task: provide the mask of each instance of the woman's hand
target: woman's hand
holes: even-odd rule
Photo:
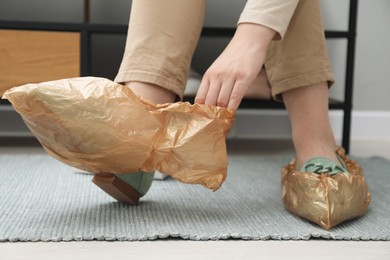
[[[267,27],[256,24],[244,23],[238,25],[237,29],[234,36],[226,48],[222,53],[209,68],[204,75],[195,99],[195,103],[204,104],[215,105],[235,110],[238,108],[241,101],[244,96],[249,85],[253,82],[263,66],[266,56],[268,46],[274,36],[275,31]]]

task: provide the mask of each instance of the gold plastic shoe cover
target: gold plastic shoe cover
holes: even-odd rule
[[[286,166],[282,168],[281,174],[282,182],[282,198],[287,209],[291,212],[297,215],[315,223],[326,229],[328,229],[344,221],[360,216],[364,214],[370,202],[371,198],[365,178],[362,169],[357,162],[349,159],[342,148],[337,148],[336,152],[344,162],[349,173],[341,173],[331,176],[326,173],[320,174],[296,171],[295,159]]]
[[[156,169],[182,182],[196,184],[201,184],[210,189],[215,190],[219,188],[226,177],[227,169],[226,137],[233,123],[235,115],[233,111],[219,107],[182,102],[158,105],[140,98],[124,86],[103,78],[83,77],[20,86],[8,90],[2,97],[9,100],[48,153],[57,159],[71,166],[94,173],[106,172],[113,173],[149,172]]]

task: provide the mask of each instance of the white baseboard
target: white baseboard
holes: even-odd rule
[[[351,139],[358,140],[377,140],[390,141],[390,111],[354,111],[352,114]],[[342,119],[342,113],[340,112],[339,118]]]
[[[287,112],[283,110],[262,110],[258,109],[248,110],[238,110],[235,124],[231,130],[229,138],[236,139],[290,139],[291,135],[291,130]],[[352,115],[351,140],[390,140],[390,111],[353,111]],[[30,132],[18,114],[9,106],[0,106],[0,137],[28,137],[32,136]],[[342,111],[331,110],[330,113],[330,120],[337,140],[340,140],[342,135]]]
[[[229,138],[246,139],[291,139],[291,129],[288,117],[287,112],[282,110],[253,110],[239,110],[237,113],[237,117],[236,122],[230,133]],[[351,140],[390,140],[390,111],[352,111]],[[332,127],[337,140],[340,141],[342,136],[342,126],[343,112],[341,111],[332,110],[329,114]]]

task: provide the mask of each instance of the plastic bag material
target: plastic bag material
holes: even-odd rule
[[[84,77],[19,86],[8,90],[3,97],[9,100],[32,132],[51,156],[71,166],[94,173],[128,173],[141,171],[150,172],[156,169],[184,183],[201,184],[210,189],[217,190],[226,178],[227,166],[226,137],[234,121],[235,113],[225,108],[181,102],[169,104],[156,104],[138,97],[128,88],[104,78]]]
[[[297,215],[315,223],[326,229],[329,229],[344,221],[364,215],[372,197],[368,191],[368,186],[363,174],[363,170],[357,162],[349,159],[345,154],[345,151],[340,147],[335,151],[345,163],[348,173],[339,173],[331,176],[327,173],[319,174],[296,171],[295,159],[286,166],[282,168],[281,174],[282,184],[282,198],[287,210]]]

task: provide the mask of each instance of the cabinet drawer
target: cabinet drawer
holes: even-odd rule
[[[28,83],[32,83],[80,76],[80,33],[70,32],[54,32],[15,30],[0,30],[0,96],[8,89],[12,87]]]

